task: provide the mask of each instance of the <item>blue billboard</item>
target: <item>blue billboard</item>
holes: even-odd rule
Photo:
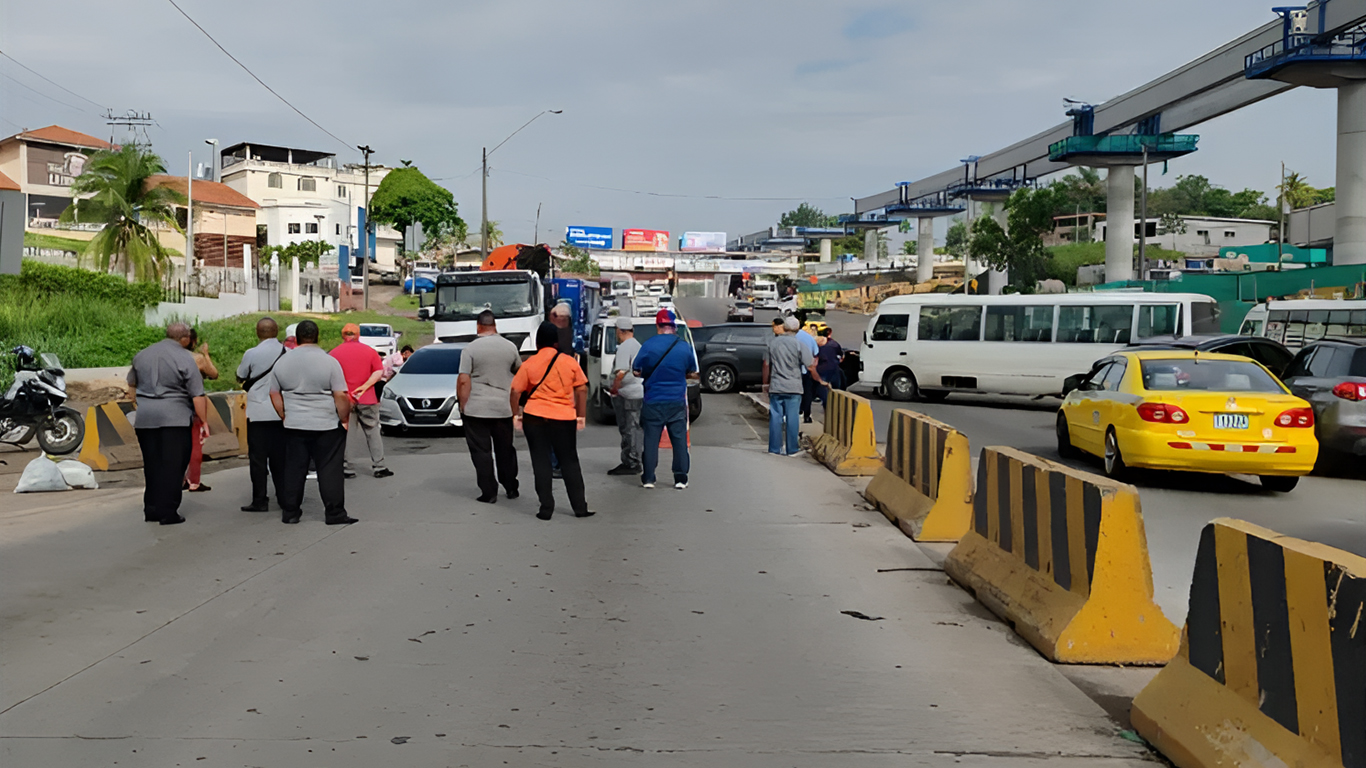
[[[613,245],[613,228],[607,227],[569,226],[566,230],[566,242],[577,247],[596,249],[611,249]]]

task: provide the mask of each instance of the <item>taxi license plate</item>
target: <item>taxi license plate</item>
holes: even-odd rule
[[[1213,424],[1215,429],[1231,429],[1244,430],[1249,427],[1249,417],[1245,414],[1215,414],[1213,418]]]

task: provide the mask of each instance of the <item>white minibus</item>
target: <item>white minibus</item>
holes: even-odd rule
[[[1339,340],[1351,340],[1366,339],[1366,300],[1351,300],[1292,299],[1279,301],[1271,300],[1251,308],[1241,324],[1240,334],[1265,337],[1278,342],[1296,351],[1306,344],[1322,339]]]
[[[882,301],[864,334],[860,351],[860,384],[877,388],[884,397],[905,402],[920,396],[937,401],[954,392],[1039,396],[1059,395],[1066,377],[1090,370],[1093,362],[1139,339],[1219,332],[1218,305],[1211,297],[1194,294],[1126,292],[1096,292],[1090,293],[988,296],[926,294],[893,297]]]

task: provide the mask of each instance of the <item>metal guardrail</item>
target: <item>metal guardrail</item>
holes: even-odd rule
[[[1366,60],[1366,28],[1358,28],[1343,33],[1328,41],[1315,43],[1314,36],[1306,34],[1289,35],[1284,39],[1268,45],[1244,57],[1245,77],[1254,78],[1265,76],[1277,69],[1292,63],[1315,60]]]
[[[1116,135],[1073,136],[1050,145],[1049,154],[1051,160],[1058,161],[1070,155],[1081,154],[1142,154],[1145,147],[1150,154],[1183,154],[1196,151],[1199,136],[1190,134],[1180,135],[1169,134],[1155,135],[1126,134]]]

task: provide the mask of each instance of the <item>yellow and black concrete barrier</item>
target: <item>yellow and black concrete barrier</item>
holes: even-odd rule
[[[882,465],[882,459],[877,450],[872,408],[869,399],[838,390],[831,390],[825,405],[824,430],[811,445],[811,454],[839,476],[863,476],[875,474]]]
[[[121,401],[101,404],[87,409],[85,420],[86,431],[78,459],[95,470],[118,470],[142,467],[142,458],[135,430],[136,406],[133,402]],[[210,435],[204,446],[204,455],[213,459],[247,454],[246,398],[243,392],[210,393],[208,415]]]
[[[990,447],[981,451],[971,527],[945,561],[945,570],[954,580],[973,591],[980,602],[1013,625],[1017,632],[1050,660],[1066,663],[1164,664],[1178,651],[1178,630],[1153,602],[1152,574],[1137,490],[1131,486],[1074,469],[1007,447]]]
[[[1242,521],[1219,519],[1206,526],[1201,536],[1190,594],[1188,617],[1179,653],[1134,700],[1130,717],[1137,731],[1177,765],[1186,768],[1221,766],[1366,766],[1366,563],[1366,559],[1325,545],[1290,538]]]
[[[948,425],[916,412],[899,409],[893,411],[887,434],[885,461],[865,490],[864,495],[907,534],[917,541],[956,542],[967,532],[971,524],[972,506],[972,482],[970,449],[967,437]]]

